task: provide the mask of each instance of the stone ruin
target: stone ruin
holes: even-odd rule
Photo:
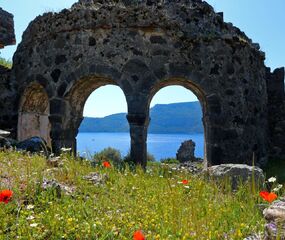
[[[14,30],[14,26],[13,15],[5,11],[1,8],[0,9],[0,49],[3,48],[8,45],[13,45],[16,43]]]
[[[191,140],[187,140],[187,141],[182,142],[176,154],[176,159],[180,162],[186,162],[190,161],[192,162],[196,161],[195,152],[195,142]]]
[[[0,91],[1,89],[0,96],[0,129],[11,130],[15,127],[10,123],[17,121],[17,117],[10,113],[16,113],[18,109],[15,104],[14,99],[17,94],[16,86],[10,80],[11,70],[1,65],[0,66]],[[4,46],[12,45],[16,43],[15,37],[14,26],[13,15],[7,12],[0,8],[0,49],[4,48]],[[15,132],[14,135],[15,138]]]
[[[199,98],[203,111],[203,120],[205,136],[205,161],[210,165],[225,163],[245,163],[252,164],[252,157],[255,152],[257,164],[262,165],[271,157],[285,158],[284,67],[272,71],[264,65],[265,55],[258,45],[230,23],[223,22],[223,13],[216,13],[210,5],[201,0],[141,0],[137,1],[119,0],[80,0],[69,9],[65,9],[58,13],[46,13],[32,21],[26,30],[13,58],[13,68],[0,73],[1,92],[0,97],[0,129],[11,130],[15,137],[22,139],[37,135],[41,136],[51,145],[54,152],[58,153],[62,147],[71,147],[76,152],[76,136],[83,117],[83,109],[85,101],[92,92],[103,85],[112,84],[120,87],[124,93],[128,104],[127,118],[130,125],[131,147],[131,157],[137,164],[146,165],[146,144],[150,103],[154,95],[163,87],[173,85],[180,85],[192,91]],[[6,26],[7,31],[11,30],[11,23],[6,25],[1,23],[1,29]],[[0,44],[5,45],[8,41],[1,39]],[[2,18],[7,13],[1,12]]]

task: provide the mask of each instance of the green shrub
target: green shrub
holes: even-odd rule
[[[155,155],[153,155],[149,153],[147,153],[147,162],[155,162],[156,160],[154,156]]]
[[[124,162],[130,164],[130,163],[133,164],[133,162],[130,156],[130,152],[128,152],[128,153],[124,158]],[[147,153],[147,162],[156,162],[156,160],[154,156],[155,155],[153,155],[149,153]]]
[[[96,162],[110,161],[111,162],[114,164],[120,164],[122,161],[122,157],[120,151],[114,148],[108,147],[97,153],[93,156],[93,158],[95,161]]]
[[[0,56],[0,65],[1,65],[7,68],[11,69],[12,67],[12,61],[8,60],[4,59],[6,58],[1,58]]]
[[[163,158],[165,159],[161,159],[160,163],[161,161],[161,163],[170,164],[177,164],[180,162],[175,158]]]

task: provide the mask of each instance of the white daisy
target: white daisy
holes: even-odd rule
[[[268,179],[268,182],[272,183],[276,181],[276,177],[272,177]]]

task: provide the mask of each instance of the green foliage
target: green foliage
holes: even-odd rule
[[[177,164],[180,162],[175,158],[163,158],[165,159],[161,159],[160,163],[161,161],[161,163],[170,164]]]
[[[149,153],[147,153],[147,162],[155,162],[156,160],[154,156],[155,155],[153,155]]]
[[[79,161],[66,154],[61,156],[61,164],[59,168],[48,166],[44,157],[7,151],[0,153],[0,174],[6,177],[0,177],[0,189],[11,189],[14,193],[11,201],[7,204],[0,203],[0,239],[107,239],[120,239],[125,240],[132,239],[133,232],[141,228],[147,239],[167,240],[194,239],[230,239],[237,240],[242,239],[253,233],[262,231],[264,222],[261,214],[256,206],[260,201],[259,196],[253,195],[248,186],[243,186],[236,192],[221,190],[216,183],[201,176],[196,176],[161,165],[154,165],[147,168],[146,173],[138,167],[134,173],[127,168],[122,173],[114,168],[105,168],[100,165],[92,167],[89,161]],[[74,192],[69,195],[62,192],[60,196],[55,189],[43,190],[41,186],[43,179],[53,179],[60,183],[73,188]],[[95,185],[82,177],[94,172],[105,175],[106,179],[103,184]],[[183,179],[189,180],[186,185],[180,184]]]
[[[130,152],[128,152],[128,153],[124,158],[124,162],[132,165],[133,162],[130,156]],[[156,160],[154,156],[155,155],[153,155],[149,153],[147,153],[147,162],[156,162]]]
[[[108,147],[99,152],[95,154],[94,153],[93,159],[97,162],[109,161],[115,164],[120,164],[122,161],[122,157],[120,151],[114,148]]]
[[[7,68],[11,69],[12,67],[12,61],[5,59],[0,57],[0,65],[1,65]]]

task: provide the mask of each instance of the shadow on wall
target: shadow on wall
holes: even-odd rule
[[[27,88],[24,93],[21,100],[20,105],[20,109],[18,119],[18,140],[21,141],[29,138],[35,136],[39,136],[43,138],[47,142],[48,146],[51,146],[50,131],[51,127],[49,121],[49,102],[47,94],[42,86],[38,83],[34,83]]]

